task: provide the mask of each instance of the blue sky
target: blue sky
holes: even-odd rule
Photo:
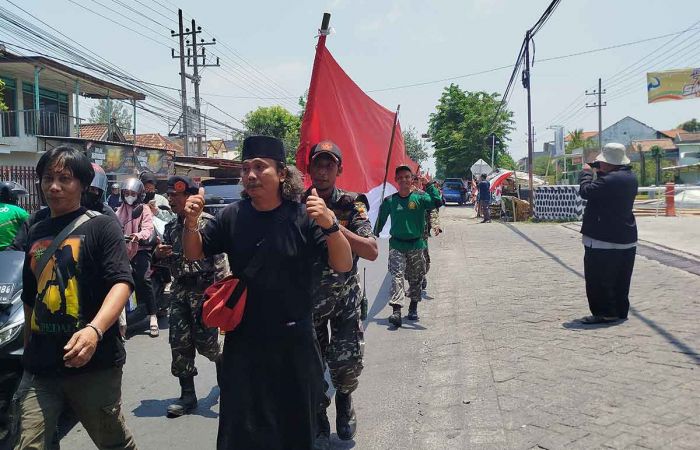
[[[334,33],[328,39],[328,48],[353,79],[367,91],[463,75],[513,63],[526,29],[534,24],[550,0],[437,0],[433,1],[351,0],[294,1],[86,0],[13,0],[140,79],[179,88],[178,63],[171,59],[167,44],[175,45],[166,28],[176,26],[165,17],[176,19],[176,4],[223,44],[212,50],[227,56],[226,68],[208,68],[203,72],[202,97],[237,119],[259,106],[281,103],[292,110],[295,99],[267,99],[271,97],[294,97],[303,93],[308,86],[314,52],[315,36],[323,11],[331,11]],[[543,62],[537,60],[683,31],[700,19],[685,11],[696,11],[696,2],[677,0],[672,6],[649,0],[588,1],[564,0],[535,39],[535,62],[532,72],[534,122],[538,149],[552,137],[552,119],[570,105],[572,111],[584,105],[583,91],[596,87],[598,76],[605,80],[616,74],[618,84],[609,88],[608,105],[604,110],[603,127],[630,115],[658,129],[669,129],[687,119],[700,116],[700,100],[646,104],[645,72],[649,69],[667,69],[700,65],[700,29],[689,31],[667,44],[657,57],[624,70],[669,41],[671,37],[593,54]],[[416,87],[373,92],[371,96],[391,110],[401,103],[401,126],[414,125],[420,133],[427,129],[427,120],[449,80]],[[511,137],[510,150],[515,159],[526,155],[526,108],[524,91],[518,81],[509,105],[515,113],[517,128]],[[509,68],[486,74],[452,80],[464,89],[503,92],[510,74]],[[567,130],[582,128],[589,130],[597,129],[597,115],[593,109],[585,109],[576,114],[559,114]],[[143,114],[139,115],[139,131],[167,132],[165,123]],[[159,44],[82,9],[74,3],[82,4],[143,32]],[[240,124],[205,104],[208,113],[235,126]],[[132,7],[151,19],[126,10],[123,5]],[[127,18],[115,15],[103,6],[122,12]],[[0,0],[0,6],[15,10],[6,0]],[[252,94],[266,99],[233,98],[248,97]],[[80,114],[88,117],[87,107]],[[232,51],[246,59],[244,63]]]

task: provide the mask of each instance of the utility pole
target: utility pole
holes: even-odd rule
[[[201,27],[197,27],[194,19],[192,19],[191,43],[187,42],[188,49],[187,52],[188,55],[187,60],[188,66],[193,67],[193,75],[188,77],[194,82],[195,102],[195,107],[197,114],[197,131],[195,134],[197,142],[197,156],[204,156],[202,146],[202,139],[203,133],[201,113],[201,107],[199,87],[201,82],[201,78],[198,71],[200,67],[219,67],[219,57],[215,64],[206,64],[206,50],[205,46],[217,44],[214,37],[211,42],[206,42],[202,39],[198,44],[197,39],[197,35],[202,31]],[[198,61],[201,57],[203,62]],[[201,47],[201,54],[198,48]]]
[[[598,137],[599,151],[602,152],[602,107],[607,106],[607,102],[603,103],[602,100],[602,95],[606,93],[606,91],[602,90],[602,80],[603,79],[599,78],[598,83],[598,89],[591,92],[586,91],[585,94],[588,95],[597,95],[598,97],[597,103],[589,104],[584,105],[588,108],[593,107],[598,108]]]
[[[171,30],[171,37],[179,37],[179,55],[175,56],[175,50],[171,48],[171,54],[173,59],[180,58],[181,95],[182,109],[181,123],[182,133],[184,136],[184,150],[185,156],[190,156],[189,145],[189,141],[187,111],[186,77],[185,62],[185,51],[184,47],[185,33],[183,29],[183,14],[181,9],[178,10],[179,26],[179,34]]]
[[[531,30],[526,31],[525,44],[525,54],[524,54],[526,65],[525,69],[522,74],[522,82],[527,91],[528,130],[528,183],[529,193],[528,198],[531,214],[534,210],[534,205],[533,200],[534,195],[533,182],[533,131],[532,118],[531,99],[530,66],[530,54],[529,49],[531,38]]]

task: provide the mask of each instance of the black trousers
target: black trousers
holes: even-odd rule
[[[586,290],[590,310],[592,314],[598,316],[627,318],[629,307],[629,291],[636,253],[636,248],[622,250],[596,249],[585,247],[584,265]]]
[[[136,298],[137,302],[145,302],[148,315],[156,315],[157,309],[152,284],[149,272],[151,260],[151,256],[149,252],[145,250],[140,250],[131,260],[133,270]]]

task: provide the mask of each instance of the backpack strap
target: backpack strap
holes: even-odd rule
[[[55,237],[51,243],[42,254],[35,267],[34,273],[37,279],[38,280],[49,261],[62,242],[76,229],[80,226],[93,218],[101,215],[99,212],[88,210],[76,218],[72,221]]]

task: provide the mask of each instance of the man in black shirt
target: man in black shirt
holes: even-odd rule
[[[219,450],[246,449],[311,449],[315,438],[315,419],[321,395],[322,364],[312,325],[311,277],[313,264],[322,257],[334,271],[345,273],[353,269],[352,249],[341,231],[337,220],[314,188],[303,206],[294,200],[302,193],[303,187],[298,170],[286,166],[284,146],[280,140],[265,136],[252,136],[244,139],[242,151],[242,182],[245,188],[244,199],[225,208],[200,231],[198,223],[204,204],[203,195],[193,195],[186,200],[182,248],[188,260],[197,260],[224,252],[228,255],[232,274],[246,281],[247,295],[243,317],[238,327],[226,333],[220,381],[221,401],[217,446]]]
[[[637,237],[637,228],[633,209],[638,187],[637,179],[630,167],[630,161],[626,154],[624,145],[615,143],[606,144],[596,161],[584,165],[579,178],[580,183],[579,192],[581,197],[587,201],[582,223],[581,232],[585,251],[584,268],[587,298],[592,315],[580,320],[585,324],[594,324],[614,322],[627,319],[629,308],[629,291],[636,253]],[[594,180],[594,173],[598,174]]]
[[[43,448],[52,441],[58,417],[66,404],[71,407],[98,448],[136,449],[133,438],[127,429],[120,409],[122,370],[125,359],[125,351],[115,323],[130,294],[133,284],[123,236],[117,220],[98,214],[86,214],[87,209],[80,205],[81,197],[90,185],[94,172],[86,155],[71,147],[59,146],[43,154],[37,166],[37,173],[51,215],[29,229],[23,277],[23,300],[26,320],[25,325],[24,374],[15,398],[18,406],[19,433],[16,449]],[[43,256],[50,251],[48,260]],[[63,229],[73,230],[66,234]]]

